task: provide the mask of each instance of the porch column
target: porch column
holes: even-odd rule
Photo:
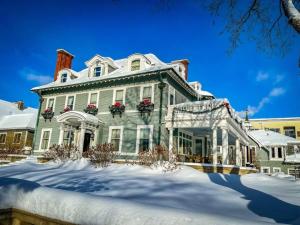
[[[62,124],[60,127],[59,140],[58,144],[61,145],[63,144],[63,139],[64,131],[64,127]]]
[[[229,164],[228,153],[228,130],[226,128],[222,128],[222,154],[223,152],[222,157],[222,162],[224,165],[228,165]]]
[[[173,148],[173,130],[175,129],[171,128],[169,130],[169,159],[170,159],[172,154]]]
[[[80,155],[82,155],[84,143],[85,134],[86,130],[85,124],[83,122],[81,125],[80,135],[80,139],[79,146]]]
[[[240,140],[238,139],[236,139],[236,165],[239,166],[240,166],[240,162],[241,164],[240,159]]]
[[[212,146],[213,160],[213,164],[216,165],[217,163],[217,128],[214,128],[212,134]]]

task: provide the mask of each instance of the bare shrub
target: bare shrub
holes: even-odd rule
[[[11,154],[20,154],[20,151],[18,149],[10,148],[2,148],[4,149],[0,149],[0,159],[4,159],[2,160],[8,159],[8,156]]]
[[[97,167],[106,167],[110,165],[116,158],[118,156],[118,152],[116,151],[115,150],[114,146],[111,144],[103,143],[105,144],[100,144],[96,146],[91,148],[87,151],[83,153],[83,156],[90,159],[90,162],[96,166]]]
[[[42,155],[46,158],[50,158],[54,160],[55,161],[65,161],[70,159],[73,160],[80,158],[80,154],[78,150],[78,148],[73,145],[54,145],[50,147],[48,151],[47,151]]]
[[[161,167],[164,172],[171,171],[172,171],[178,168],[177,159],[177,158],[172,149],[170,153],[169,150],[163,146],[159,145],[156,145],[153,149],[149,149],[149,151],[140,151],[138,155],[138,159],[137,163],[140,165],[147,166],[154,168],[156,168]]]

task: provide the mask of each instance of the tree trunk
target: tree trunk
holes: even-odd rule
[[[285,15],[288,19],[289,22],[295,30],[299,33],[300,33],[300,13],[294,5],[293,2],[293,0],[281,0],[283,10],[284,10]]]

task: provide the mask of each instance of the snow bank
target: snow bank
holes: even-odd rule
[[[116,199],[108,197],[91,196],[86,194],[77,193],[49,188],[41,186],[37,183],[18,179],[8,178],[1,178],[0,185],[0,208],[15,208],[24,210],[33,213],[51,218],[54,218],[73,223],[90,225],[95,224],[118,225],[130,224],[131,225],[155,225],[159,224],[170,225],[187,225],[200,224],[204,221],[205,224],[212,224],[216,225],[221,224],[253,224],[236,218],[222,217],[215,215],[197,214],[179,210],[169,209],[158,207],[150,207],[143,204],[134,203],[126,200]]]

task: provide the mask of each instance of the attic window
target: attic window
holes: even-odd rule
[[[65,73],[61,75],[61,83],[65,83],[67,80],[67,74]]]
[[[140,69],[140,61],[138,58],[137,60],[133,60],[131,63],[131,71],[141,70]]]
[[[94,70],[94,77],[99,77],[101,74],[101,67],[99,66],[97,67],[95,67]]]

